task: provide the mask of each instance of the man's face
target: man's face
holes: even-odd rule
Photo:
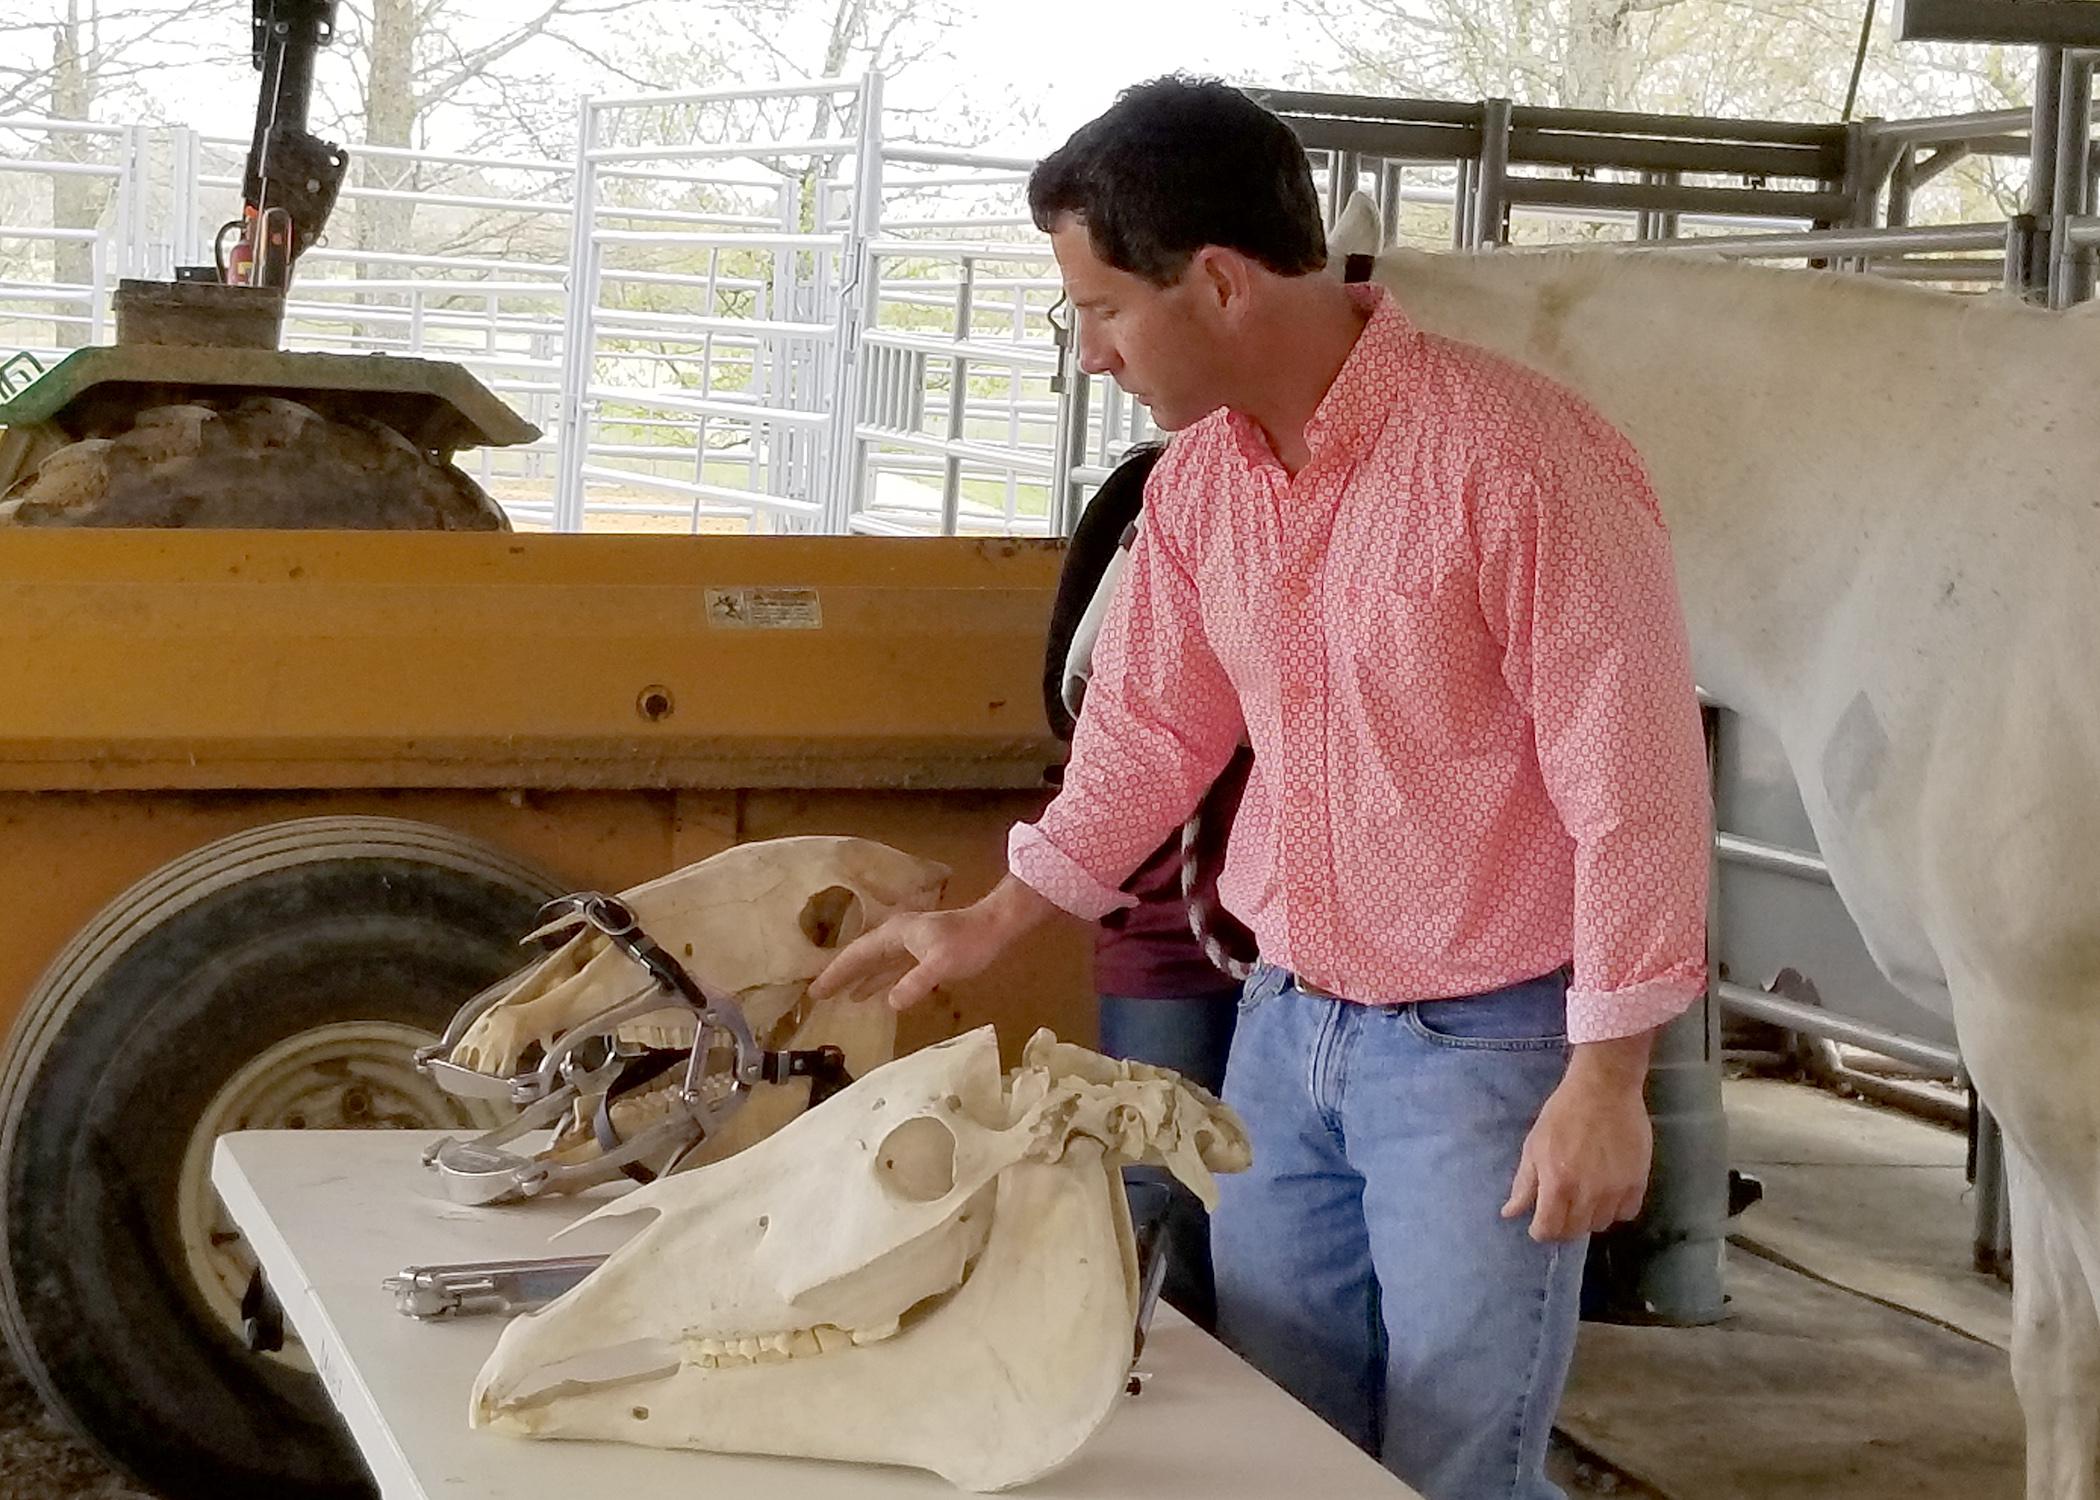
[[[1091,375],[1107,375],[1149,410],[1154,424],[1166,432],[1187,427],[1226,403],[1221,376],[1230,368],[1221,348],[1222,320],[1209,280],[1194,260],[1177,282],[1165,288],[1104,263],[1094,252],[1085,223],[1067,214],[1051,233],[1052,245],[1074,316],[1081,368]]]

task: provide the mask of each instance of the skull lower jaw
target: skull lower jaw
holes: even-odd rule
[[[937,1302],[914,1311],[889,1338],[825,1349],[818,1330],[807,1330],[815,1353],[707,1364],[707,1346],[685,1340],[675,1370],[662,1365],[607,1382],[564,1381],[522,1398],[530,1363],[515,1376],[501,1346],[476,1385],[473,1424],[521,1434],[626,1441],[654,1446],[821,1457],[929,1468],[966,1490],[998,1490],[1036,1478],[1069,1458],[1112,1413],[1127,1376],[1136,1306],[1119,1176],[1102,1163],[1098,1147],[1077,1142],[1062,1165],[1020,1162],[1001,1174],[990,1237],[960,1286]],[[1084,1153],[1094,1158],[1084,1171],[1069,1157]]]

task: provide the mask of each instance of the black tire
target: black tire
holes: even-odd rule
[[[176,1206],[191,1140],[243,1067],[275,1044],[341,1022],[398,1023],[436,1035],[465,998],[520,965],[518,942],[555,883],[496,849],[430,825],[382,818],[322,818],[271,824],[220,840],[162,868],[112,902],[60,954],[30,997],[10,1039],[0,1090],[0,1322],[38,1392],[113,1464],[175,1500],[331,1500],[372,1494],[360,1463],[313,1376],[246,1351],[191,1267]]]

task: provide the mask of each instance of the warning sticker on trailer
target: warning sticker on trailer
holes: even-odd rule
[[[820,594],[816,589],[786,588],[709,589],[705,593],[707,623],[712,627],[730,629],[788,630],[814,630],[823,628]]]

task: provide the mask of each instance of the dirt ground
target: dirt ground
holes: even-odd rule
[[[153,1500],[152,1496],[123,1482],[46,1412],[33,1389],[17,1370],[11,1354],[0,1344],[0,1500]]]

